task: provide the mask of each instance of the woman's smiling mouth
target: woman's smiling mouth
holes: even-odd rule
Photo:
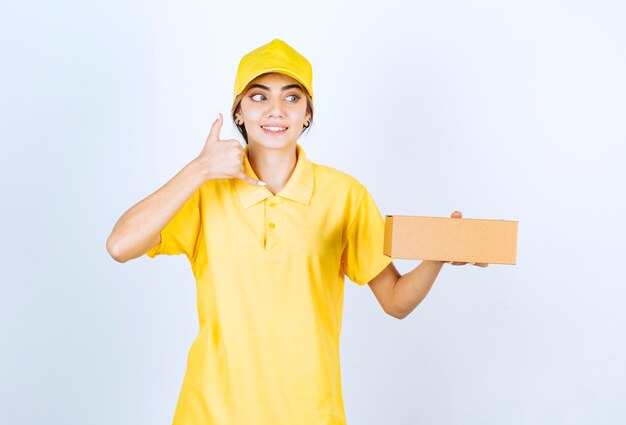
[[[266,134],[275,135],[279,135],[285,133],[287,127],[283,127],[265,126],[261,126],[261,127]]]

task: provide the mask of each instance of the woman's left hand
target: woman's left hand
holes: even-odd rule
[[[449,263],[452,265],[457,265],[457,266],[469,264],[466,262],[456,262],[446,261],[443,263]],[[462,216],[461,212],[457,211],[456,211],[451,214],[452,219],[453,218],[462,218]],[[472,263],[473,265],[481,267],[486,267],[489,265],[486,263]]]

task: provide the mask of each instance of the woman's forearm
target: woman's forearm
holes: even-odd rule
[[[412,312],[415,308],[425,297],[428,293],[444,264],[442,261],[435,261],[423,260],[416,268],[400,277],[394,287],[392,302],[394,306],[394,310],[403,318]]]
[[[206,179],[202,171],[202,166],[196,158],[188,164],[164,185],[156,191],[133,206],[121,216],[115,225],[106,243],[107,250],[114,259],[120,262],[124,262],[141,256],[160,241],[160,233],[186,201],[199,189]]]

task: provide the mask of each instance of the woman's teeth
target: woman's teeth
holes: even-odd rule
[[[288,128],[284,127],[266,127],[262,126],[263,131],[269,134],[283,134],[286,130]]]

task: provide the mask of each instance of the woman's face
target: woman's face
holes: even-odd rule
[[[235,114],[236,119],[243,122],[245,127],[249,144],[258,144],[268,148],[282,148],[295,143],[301,134],[304,124],[310,120],[311,115],[307,110],[307,101],[305,90],[298,81],[281,73],[268,73],[260,76],[251,82],[243,96]]]

